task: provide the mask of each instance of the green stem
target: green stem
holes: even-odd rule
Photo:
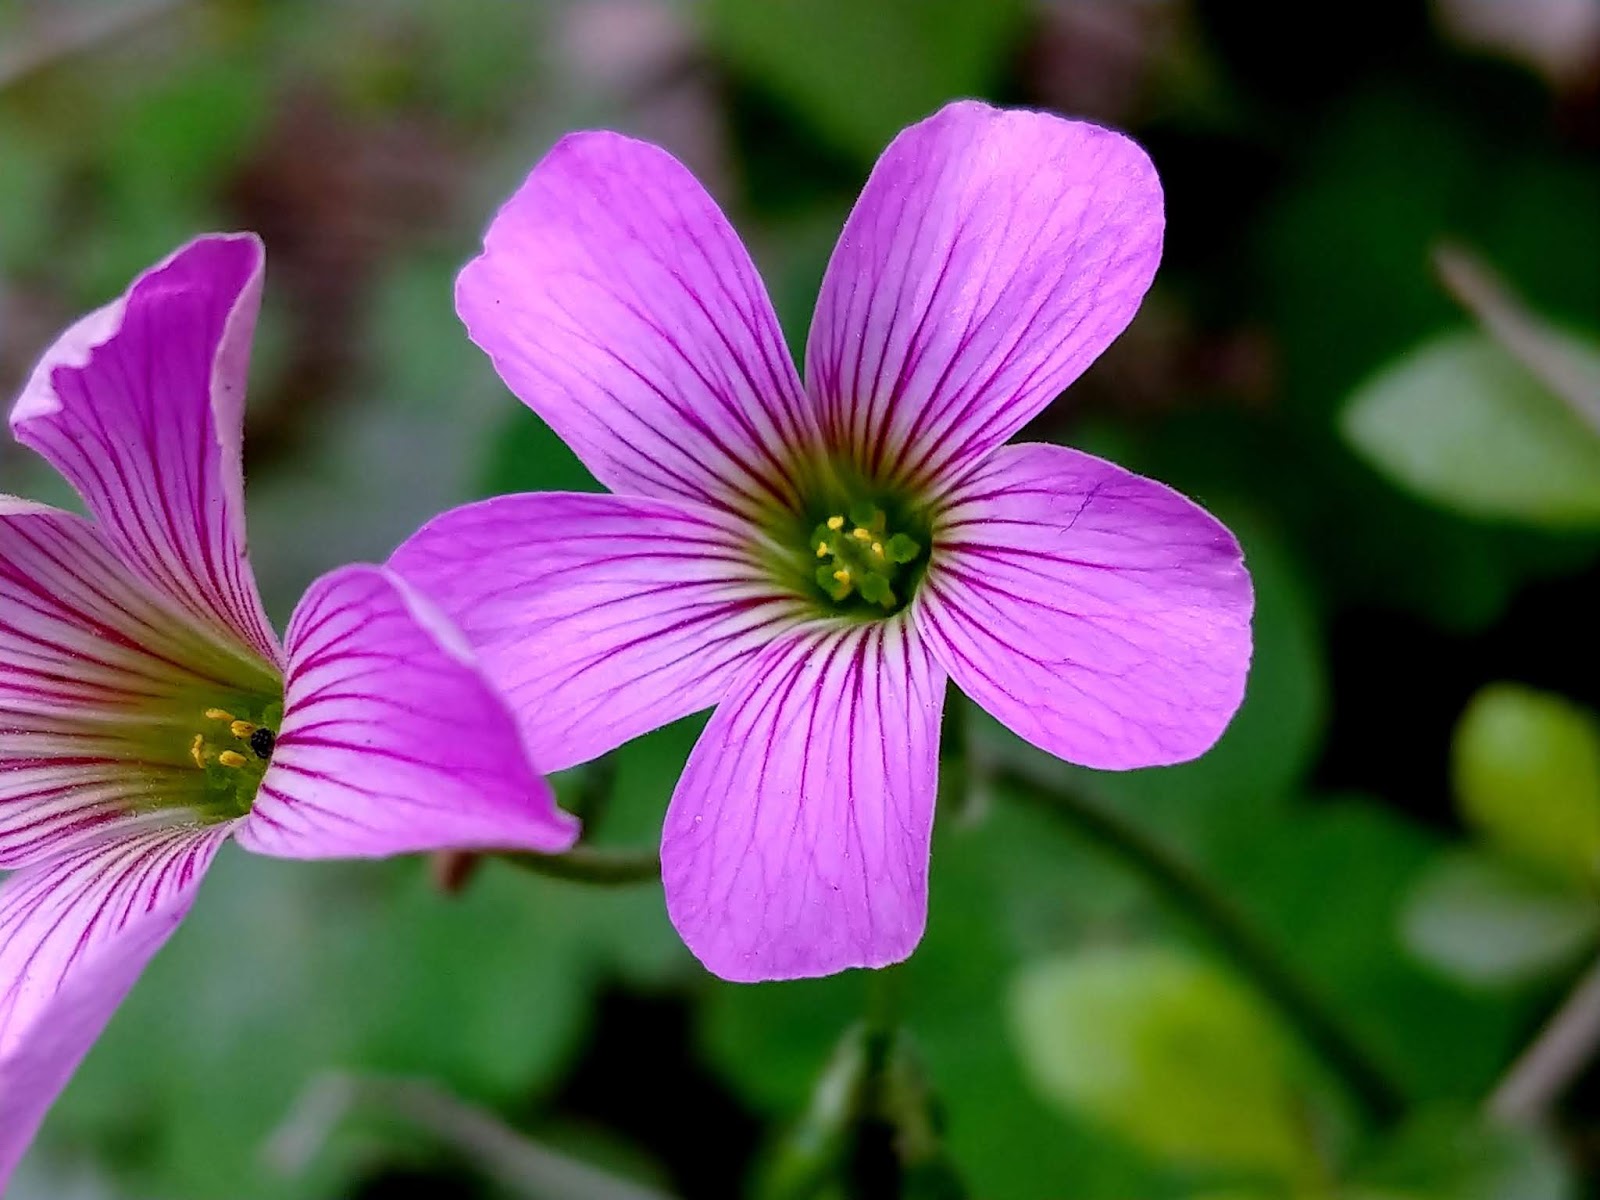
[[[614,850],[580,846],[559,855],[507,852],[497,856],[504,861],[532,872],[553,878],[604,885],[624,885],[658,880],[660,876],[660,860],[656,850]]]
[[[1404,1093],[1320,994],[1279,954],[1248,916],[1187,860],[1117,813],[1073,791],[1044,782],[1024,772],[1001,767],[989,775],[994,786],[1033,801],[1122,860],[1165,897],[1176,914],[1193,922],[1254,984],[1285,1020],[1334,1072],[1377,1125],[1390,1125],[1404,1114],[1407,1104]]]

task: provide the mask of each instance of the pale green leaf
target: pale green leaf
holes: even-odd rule
[[[1217,967],[1169,948],[1104,948],[1027,968],[1015,983],[1012,1008],[1014,1034],[1040,1092],[1068,1110],[1094,1118],[1151,1153],[1185,1164],[1256,1169],[1293,1182],[1315,1174],[1314,1156],[1279,1033],[1248,991]]]
[[[1535,978],[1570,961],[1600,935],[1600,906],[1587,894],[1535,876],[1507,862],[1478,853],[1462,852],[1444,856],[1418,883],[1403,914],[1402,931],[1407,948],[1421,960],[1454,977],[1479,985],[1504,985]]]
[[[1344,435],[1375,467],[1429,500],[1467,514],[1551,526],[1593,526],[1600,523],[1600,435],[1486,335],[1457,332],[1424,344],[1359,388],[1343,414]],[[1600,372],[1600,349],[1577,338],[1552,335],[1587,372]]]

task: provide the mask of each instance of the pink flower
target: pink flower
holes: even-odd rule
[[[292,858],[389,855],[445,847],[567,848],[576,830],[531,765],[515,720],[455,628],[388,569],[356,564],[320,578],[297,607],[282,647],[264,616],[246,555],[240,455],[247,361],[264,268],[261,244],[250,235],[200,238],[139,278],[121,299],[76,323],[45,355],[11,413],[15,437],[47,458],[81,494],[93,519],[0,495],[0,869],[15,869],[0,887],[0,1191],[54,1099],[148,961],[183,918],[216,851],[230,836],[255,853]]]
[[[1132,141],[1093,125],[962,101],[900,134],[879,161],[833,252],[810,332],[802,387],[761,281],[726,218],[682,166],[662,150],[608,132],[573,134],[553,148],[499,214],[458,285],[458,312],[511,388],[564,438],[614,495],[534,494],[497,498],[440,516],[399,550],[391,564],[456,619],[514,705],[541,768],[563,769],[703,707],[718,706],[676,785],[661,851],[668,911],[687,944],[713,972],[735,981],[790,978],[891,963],[911,952],[923,931],[942,701],[947,678],[1027,740],[1072,762],[1113,770],[1189,760],[1213,745],[1240,702],[1250,654],[1251,587],[1235,538],[1200,508],[1163,486],[1061,445],[1003,443],[1084,370],[1130,321],[1157,268],[1164,223],[1154,167]]]

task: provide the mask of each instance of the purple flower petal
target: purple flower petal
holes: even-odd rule
[[[1252,589],[1236,539],[1203,509],[1165,486],[1078,451],[1051,445],[1020,444],[1000,449],[957,489],[935,532],[934,559],[914,606],[916,621],[933,652],[959,687],[1022,737],[1060,758],[1100,769],[1124,769],[1180,762],[1204,753],[1218,738],[1242,700],[1251,651]]]
[[[229,829],[225,825],[206,830],[165,830],[80,848],[71,855],[15,873],[0,886],[0,1193],[34,1136],[45,1114],[147,964],[185,916],[206,870]]]
[[[197,240],[139,278],[122,298],[74,324],[43,357],[11,414],[15,437],[47,458],[80,492],[94,517],[128,564],[183,611],[275,664],[279,648],[261,607],[246,551],[241,468],[242,423],[249,348],[261,290],[264,251],[254,236],[215,236]]]
[[[149,747],[133,738],[155,714],[181,713],[190,701],[197,731],[203,722],[204,697],[214,681],[259,680],[264,691],[275,686],[269,665],[246,658],[235,639],[222,640],[195,627],[126,566],[98,527],[77,515],[0,496],[0,804],[0,868],[23,866],[59,855],[86,840],[103,840],[114,827],[192,821],[204,800],[205,776],[183,760],[180,739],[176,766],[150,762]]]
[[[1113,131],[1036,112],[999,110],[965,100],[902,132],[882,155],[844,229],[824,279],[806,353],[807,385],[818,404],[827,442],[851,448],[868,472],[926,489],[962,472],[1004,441],[1075,379],[1128,325],[1152,279],[1161,254],[1163,201],[1154,168],[1140,147]]]
[[[474,341],[490,354],[507,386],[548,422],[600,479],[615,491],[712,503],[767,500],[788,493],[784,448],[814,441],[812,420],[763,284],[742,245],[717,206],[683,166],[661,149],[609,132],[571,134],[554,147],[497,215],[486,237],[484,252],[464,269],[457,285],[457,308]]]
[[[291,858],[372,857],[446,848],[510,848],[553,852],[567,849],[578,835],[577,821],[557,808],[547,783],[532,769],[515,721],[461,636],[448,620],[393,573],[377,566],[339,568],[312,585],[291,620],[286,641],[289,659],[285,716],[253,809],[238,831],[239,843],[258,853]]]
[[[518,713],[535,761],[542,770],[558,770],[590,759],[648,731],[715,704],[732,688],[744,664],[778,632],[799,620],[799,603],[776,592],[753,561],[750,530],[712,510],[670,501],[608,495],[541,493],[496,498],[439,516],[395,552],[390,565],[447,612],[479,652],[487,671]]]
[[[818,976],[857,966],[880,966],[904,959],[919,941],[926,918],[926,883],[937,774],[937,750],[945,677],[912,626],[901,620],[858,625],[822,624],[783,635],[751,663],[740,686],[719,708],[693,751],[671,802],[661,847],[668,912],[682,937],[709,970],[728,980],[750,981]]]

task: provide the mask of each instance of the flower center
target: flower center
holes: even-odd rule
[[[281,704],[268,704],[251,713],[258,719],[253,720],[238,716],[230,709],[212,707],[205,710],[199,731],[194,733],[188,745],[188,759],[204,776],[205,810],[221,819],[243,816],[249,812],[272,755],[277,735],[274,725],[281,722]],[[234,708],[247,709],[235,701]]]
[[[781,580],[827,615],[871,620],[893,615],[908,605],[924,573],[932,547],[932,522],[923,505],[894,488],[878,485],[845,463],[826,462],[799,473],[805,484],[794,509],[774,515],[767,527],[776,556],[772,561]]]
[[[249,696],[234,696],[225,707],[211,707],[198,714],[186,747],[187,769],[200,772],[197,807],[208,820],[227,821],[250,813],[278,740],[277,727],[283,721],[283,704]]]
[[[888,531],[886,513],[870,504],[862,502],[851,509],[848,522],[843,514],[832,515],[812,532],[816,558],[822,561],[815,571],[815,583],[834,604],[842,604],[854,596],[889,613],[899,610],[907,597],[905,582],[900,582],[900,592],[896,591],[897,576],[911,576],[907,569],[921,557],[924,547],[906,533]]]
[[[107,759],[124,764],[141,785],[132,791],[135,809],[146,811],[184,810],[203,823],[226,822],[249,814],[272,757],[283,715],[282,690],[276,680],[265,677],[231,686],[216,679],[188,678],[109,719],[87,722],[80,733]]]

